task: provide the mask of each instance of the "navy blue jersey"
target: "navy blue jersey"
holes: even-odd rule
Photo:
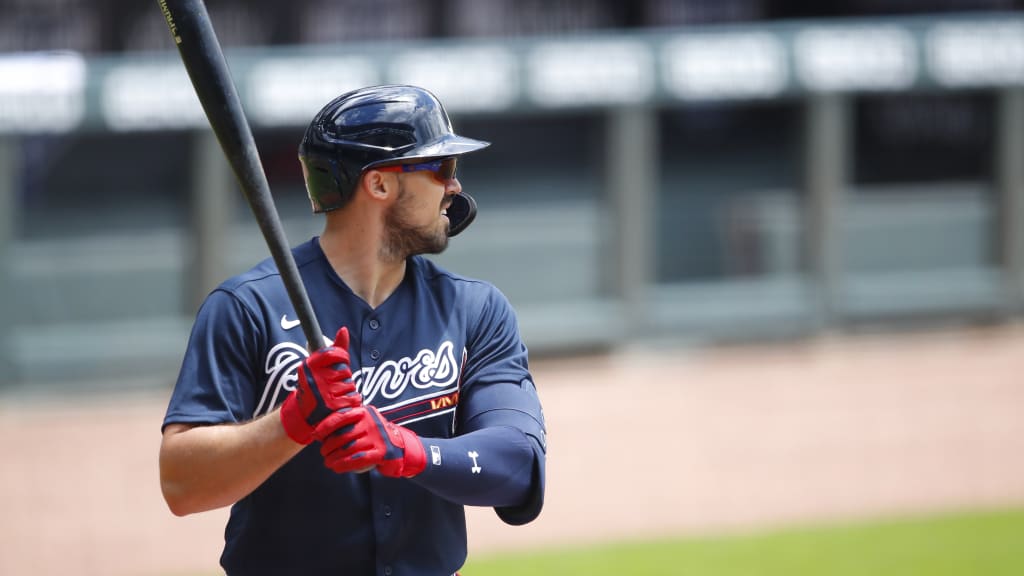
[[[422,481],[388,478],[374,472],[337,474],[325,467],[317,442],[303,449],[252,493],[232,506],[221,563],[229,574],[451,574],[463,565],[466,554],[466,531],[463,505],[477,502],[439,496],[441,489],[430,489],[431,462],[440,466],[442,441],[485,428],[497,434],[516,433],[496,441],[505,444],[520,442],[535,454],[531,496],[525,501],[495,508],[506,522],[517,524],[533,520],[541,510],[544,485],[544,423],[513,310],[504,296],[489,283],[457,276],[420,257],[409,257],[404,279],[392,295],[375,309],[353,293],[332,269],[315,238],[292,251],[322,329],[331,336],[342,326],[349,327],[351,362],[355,382],[366,403],[376,406],[385,416],[424,437],[429,465]],[[307,353],[304,337],[274,263],[270,259],[226,282],[210,294],[199,311],[164,422],[192,424],[242,423],[271,412],[295,387],[298,366]],[[447,463],[466,458],[467,474],[477,474],[482,466],[475,451],[444,456]]]

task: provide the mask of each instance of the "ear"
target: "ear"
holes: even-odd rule
[[[365,172],[362,177],[360,183],[360,190],[364,191],[368,194],[370,198],[379,201],[386,201],[397,194],[398,186],[398,182],[397,175],[386,173],[371,169]]]

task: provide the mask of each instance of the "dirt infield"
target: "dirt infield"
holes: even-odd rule
[[[1013,327],[913,335],[828,338],[799,343],[693,350],[645,350],[597,358],[535,362],[534,368],[549,424],[549,477],[546,510],[534,524],[518,528],[503,526],[489,509],[470,509],[471,548],[474,553],[665,534],[702,534],[863,517],[1024,504],[1024,327]],[[167,511],[159,494],[157,471],[159,428],[168,391],[67,401],[0,397],[0,574],[159,575],[216,573],[226,510],[177,519]]]

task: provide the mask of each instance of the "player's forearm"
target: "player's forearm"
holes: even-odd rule
[[[446,499],[465,505],[502,507],[519,505],[528,499],[532,485],[535,459],[543,456],[538,454],[527,435],[517,429],[505,426],[483,429],[450,439],[421,438],[426,451],[427,469],[410,480]]]
[[[160,451],[160,468],[161,486],[165,500],[173,513],[179,516],[228,506],[248,495],[279,468],[301,450],[302,446],[289,439],[283,430],[278,413],[274,411],[266,416],[243,424],[229,424],[188,427],[170,424],[165,431]]]

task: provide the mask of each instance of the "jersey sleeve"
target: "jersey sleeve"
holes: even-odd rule
[[[511,524],[524,524],[536,518],[542,509],[545,486],[546,444],[546,428],[539,396],[528,368],[527,350],[521,339],[515,314],[510,304],[501,292],[493,287],[481,308],[479,321],[470,336],[464,382],[456,418],[456,434],[466,434],[494,427],[509,427],[521,431],[533,453],[530,488],[524,502],[514,506],[494,507],[501,520]]]
[[[224,290],[216,290],[209,295],[199,311],[190,336],[180,372],[171,397],[163,426],[173,423],[198,424],[234,423],[249,420],[252,416],[255,403],[254,368],[257,364],[254,360],[259,330],[253,316],[236,296]]]

